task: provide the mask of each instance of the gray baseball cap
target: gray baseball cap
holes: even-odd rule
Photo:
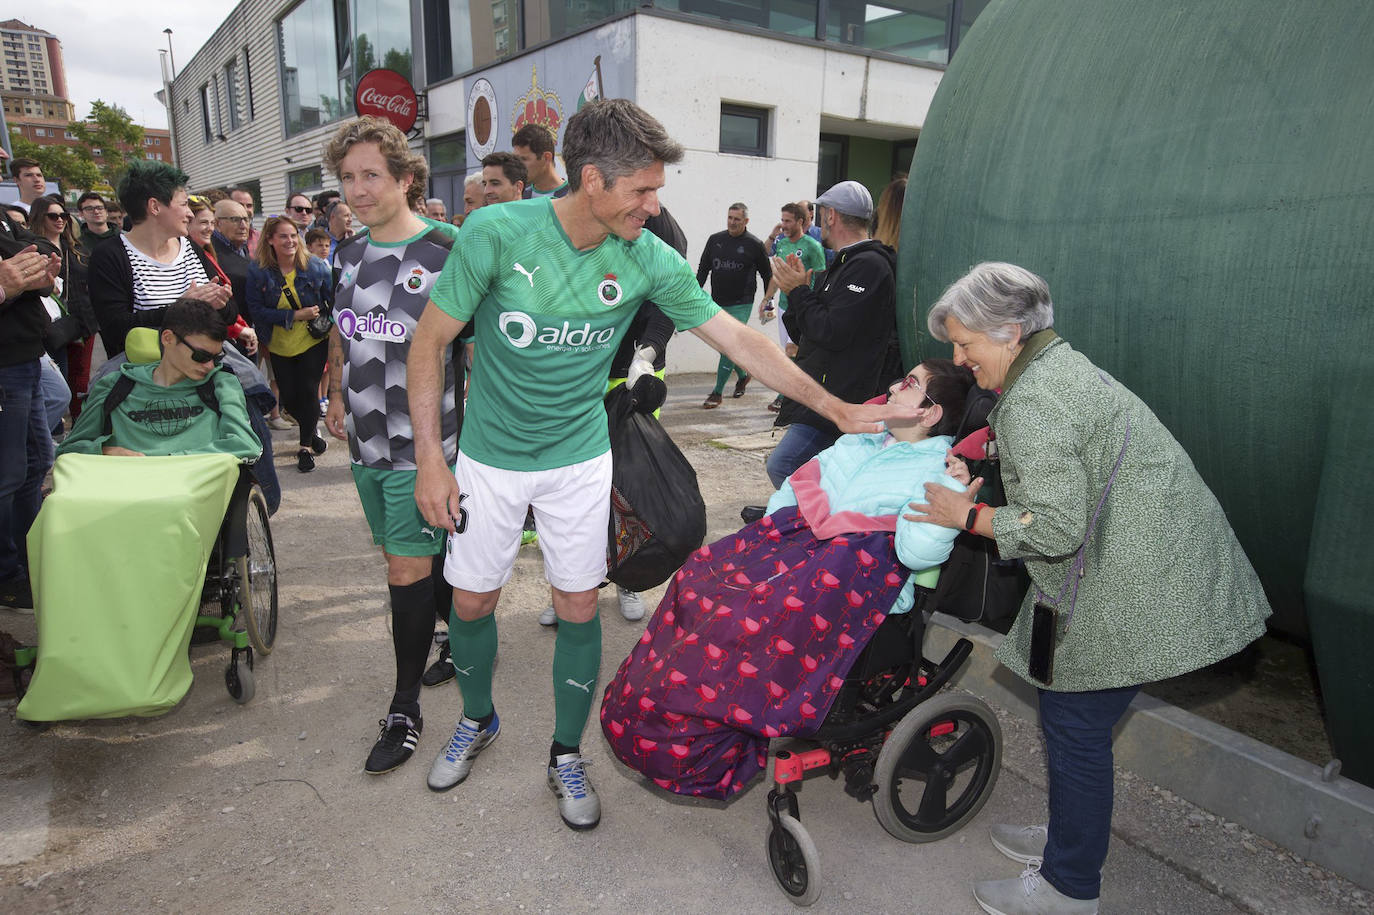
[[[823,206],[844,214],[865,219],[871,219],[874,211],[872,198],[866,187],[856,181],[846,180],[835,185],[814,201],[815,206]]]

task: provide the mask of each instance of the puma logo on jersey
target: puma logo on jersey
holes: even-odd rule
[[[521,265],[518,263],[513,264],[513,270],[520,273],[526,277],[529,282],[531,289],[534,284],[533,278],[535,273],[540,269],[542,265],[535,267],[533,271],[527,270]]]
[[[420,533],[427,535],[432,541],[436,538],[436,531],[432,528],[422,526],[420,529]]]
[[[579,683],[570,678],[565,680],[566,684],[580,689],[589,694],[590,694],[590,686],[594,683],[596,678],[594,677],[586,682],[586,684]]]

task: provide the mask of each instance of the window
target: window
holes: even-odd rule
[[[244,83],[246,99],[246,108],[247,118],[250,122],[254,117],[254,104],[253,99],[251,65],[249,54],[249,49],[246,45],[243,50],[244,66]]]
[[[238,99],[239,86],[237,60],[232,59],[224,66],[224,78],[228,111],[229,129],[234,130],[241,126],[242,121]]]
[[[346,0],[306,0],[279,21],[283,104],[287,134],[292,135],[352,114],[353,56],[351,33],[348,27],[348,6]]]
[[[769,112],[765,109],[721,103],[719,152],[758,156],[767,156]]]
[[[320,165],[312,166],[288,172],[287,179],[288,198],[296,193],[304,193],[321,189],[323,185],[322,176],[322,169]]]
[[[848,161],[849,148],[848,137],[822,133],[819,140],[817,171],[817,196],[848,177],[849,170]]]
[[[41,136],[45,137],[48,135],[48,131],[44,128],[35,128],[33,133],[37,136]]]
[[[212,141],[214,136],[212,128],[210,102],[210,89],[209,84],[204,84],[200,89],[201,108],[203,132],[203,141],[208,144]]]
[[[353,75],[355,79],[368,71],[379,67],[394,70],[413,82],[409,0],[352,0],[353,26],[356,34]]]
[[[103,150],[98,147],[92,147],[90,151],[93,157],[103,157]]]
[[[427,81],[433,83],[470,69],[474,66],[470,5],[470,0],[423,0],[423,11]],[[457,23],[459,27],[454,29],[451,23]]]

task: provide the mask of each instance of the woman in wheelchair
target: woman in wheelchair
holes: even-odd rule
[[[161,359],[154,363],[126,363],[119,371],[101,377],[91,388],[85,406],[72,431],[58,448],[58,456],[69,453],[129,456],[228,453],[243,461],[254,461],[263,449],[249,422],[243,389],[234,376],[221,370],[226,327],[216,310],[205,302],[182,297],[166,309],[159,337]]]
[[[812,734],[824,720],[846,672],[887,614],[908,612],[914,604],[913,573],[946,560],[956,531],[899,517],[908,500],[932,480],[959,491],[965,487],[945,474],[946,454],[973,381],[972,372],[947,360],[930,358],[890,387],[890,399],[921,408],[915,420],[889,423],[887,433],[848,435],[797,470],[773,496],[762,519],[697,551],[676,574],[641,639],[608,686],[601,709],[602,728],[617,758],[674,793],[723,799],[742,789],[766,764],[769,738]]]

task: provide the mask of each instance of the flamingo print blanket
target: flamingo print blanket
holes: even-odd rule
[[[669,792],[725,800],[766,767],[768,740],[778,736],[805,736],[820,727],[847,672],[896,599],[908,572],[898,564],[891,532],[852,533],[818,540],[796,507],[787,507],[695,552],[676,574],[639,642],[606,688],[600,714],[603,731],[616,756]]]

